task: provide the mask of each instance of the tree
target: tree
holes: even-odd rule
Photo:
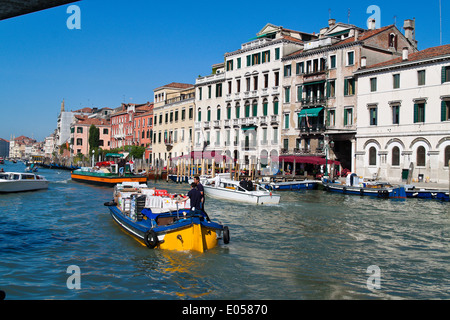
[[[90,127],[89,132],[89,142],[90,152],[91,154],[92,150],[96,150],[99,146],[99,142],[100,132],[99,128],[92,124]]]

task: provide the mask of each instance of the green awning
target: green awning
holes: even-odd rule
[[[256,130],[256,126],[249,126],[247,127],[242,127],[243,132],[244,131],[251,130]]]
[[[304,86],[309,85],[320,84],[325,83],[325,80],[319,80],[321,81],[308,82],[304,82],[303,84]]]
[[[124,156],[123,154],[113,153],[107,153],[106,156],[107,157],[119,158]]]
[[[319,114],[321,110],[322,112],[323,107],[317,107],[315,108],[305,108],[300,111],[298,115],[300,117],[306,117],[304,116],[313,117],[317,117]]]

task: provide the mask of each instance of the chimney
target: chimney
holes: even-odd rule
[[[375,30],[375,19],[371,18],[369,18],[368,21],[368,29],[371,30]]]
[[[402,53],[402,59],[403,61],[408,60],[408,52],[409,54],[408,49],[407,47],[404,47]]]
[[[366,58],[367,57],[363,56],[361,58],[361,68],[366,68],[366,63],[367,65],[366,59]]]
[[[404,21],[404,25],[403,27],[405,31],[405,37],[412,42],[414,39],[414,34],[415,24],[414,20],[408,19]]]
[[[354,40],[357,41],[358,40],[359,32],[356,28],[354,31]]]
[[[334,19],[329,19],[328,22],[328,24],[330,28],[334,26],[336,22],[336,20]]]

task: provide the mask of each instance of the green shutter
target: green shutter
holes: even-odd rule
[[[418,121],[418,104],[414,104],[414,123],[417,123]]]
[[[330,82],[329,80],[326,84],[326,97],[329,98],[330,96]]]
[[[278,115],[278,101],[275,101],[274,104],[274,115]]]
[[[344,79],[344,95],[348,95],[348,79]]]
[[[263,116],[267,116],[268,112],[268,105],[269,104],[265,103],[263,105]]]
[[[327,111],[326,126],[329,127],[330,125],[330,110],[327,110]]]
[[[261,64],[261,52],[257,54],[258,57],[257,64]]]
[[[251,55],[248,55],[246,56],[247,60],[247,66],[250,66],[251,64]]]
[[[201,119],[201,112],[199,109],[198,114],[198,120],[200,123]]]
[[[231,107],[230,107],[228,108],[227,109],[227,119],[231,119]]]
[[[239,119],[240,117],[240,108],[238,105],[236,108],[236,118]]]
[[[207,121],[211,121],[211,110],[207,110]]]
[[[447,82],[446,81],[446,67],[442,67],[441,72],[441,83]]]
[[[347,113],[348,113],[347,109],[344,109],[344,126],[348,125],[347,124],[348,119],[347,118]]]
[[[268,52],[267,62],[270,62],[270,49]]]
[[[297,101],[301,101],[302,99],[303,86],[298,86],[297,89]]]
[[[237,58],[237,68],[240,69],[241,67],[241,58]]]
[[[249,117],[250,115],[250,105],[246,105],[245,108],[245,117]]]
[[[447,112],[446,103],[445,101],[441,101],[441,121],[446,121],[447,119]]]
[[[253,116],[256,117],[257,115],[257,104],[254,104],[253,107]]]

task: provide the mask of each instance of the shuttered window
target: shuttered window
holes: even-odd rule
[[[421,103],[415,103],[414,106],[414,123],[423,122],[425,122],[425,103],[423,102],[419,102]]]

